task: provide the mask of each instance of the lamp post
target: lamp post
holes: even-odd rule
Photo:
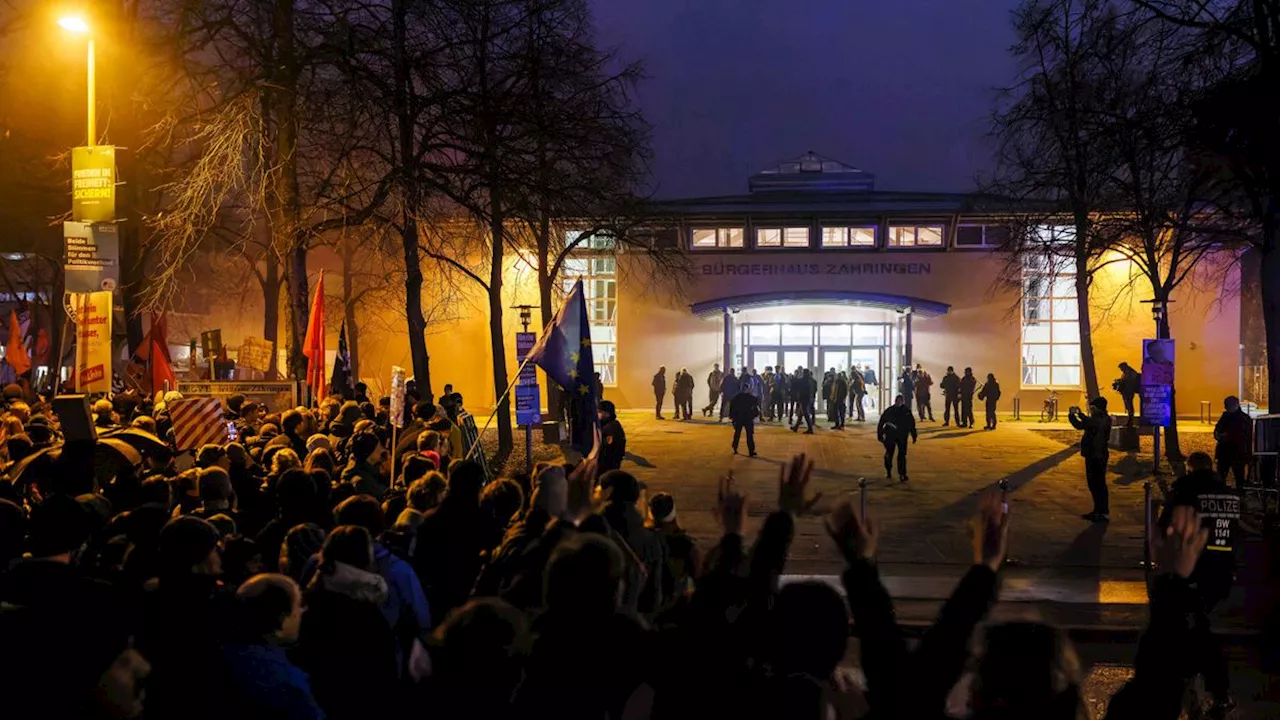
[[[65,30],[74,34],[83,34],[87,36],[87,147],[94,147],[96,143],[96,116],[95,41],[89,25],[81,16],[69,16],[58,19],[58,25]]]

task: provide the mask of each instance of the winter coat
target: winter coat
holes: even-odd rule
[[[749,392],[741,392],[730,400],[729,415],[734,422],[745,423],[753,421],[760,413],[760,406],[758,398]]]
[[[1202,518],[1202,527],[1209,532],[1208,542],[1190,578],[1204,593],[1215,601],[1226,597],[1233,582],[1238,527],[1241,511],[1241,497],[1223,482],[1213,468],[1194,471],[1176,480],[1171,486],[1166,504],[1157,523],[1160,528],[1168,528],[1174,507],[1183,506],[1195,508]]]
[[[667,384],[665,374],[660,372],[655,374],[652,381],[652,386],[655,394],[662,394],[666,392]]]
[[[1215,451],[1215,458],[1246,459],[1250,457],[1252,453],[1251,441],[1252,429],[1252,421],[1248,414],[1238,409],[1232,412],[1223,412],[1215,426],[1214,434],[1217,444]]]
[[[960,396],[967,398],[971,398],[976,391],[977,383],[977,378],[971,374],[966,374],[960,378],[958,385]]]
[[[721,381],[720,388],[722,395],[726,396],[730,398],[737,394],[740,387],[740,381],[736,376],[726,374]]]
[[[960,377],[953,372],[947,372],[941,381],[939,386],[945,396],[951,398],[957,398],[960,392]]]
[[[994,381],[989,381],[983,385],[978,395],[979,399],[984,401],[988,407],[994,407],[1002,395],[998,382]]]
[[[491,549],[486,546],[486,522],[476,497],[446,497],[439,506],[427,511],[418,530],[412,566],[422,584],[431,614],[442,621],[452,609],[465,603],[479,574],[482,564],[481,552]]]
[[[914,379],[915,385],[915,394],[918,400],[927,400],[931,394],[930,389],[933,384],[931,376],[926,372],[921,372],[916,375]]]
[[[1097,411],[1090,415],[1084,415],[1076,413],[1069,414],[1068,418],[1073,427],[1083,431],[1080,445],[1082,456],[1088,459],[1104,459],[1109,457],[1109,444],[1112,421],[1110,415],[1103,411]]]
[[[290,661],[284,648],[266,643],[226,644],[223,649],[224,672],[229,692],[226,700],[231,717],[252,719],[286,718],[290,720],[323,720],[324,714],[313,696],[310,681],[306,673]]]
[[[337,562],[334,569],[315,578],[305,594],[306,612],[303,616],[296,653],[298,664],[310,677],[316,700],[329,718],[389,717],[395,702],[398,680],[395,638],[380,609],[389,592],[385,580],[375,573]]]
[[[724,377],[724,372],[717,370],[712,370],[707,377],[707,384],[709,388],[720,389],[722,381]]]
[[[386,479],[380,476],[376,468],[371,464],[352,458],[341,473],[340,481],[354,485],[357,494],[366,494],[372,496],[380,501],[389,489]]]
[[[598,460],[598,469],[601,474],[613,469],[619,469],[625,456],[626,448],[626,435],[620,422],[615,418],[602,424],[601,431],[601,447]]]
[[[909,406],[905,405],[900,406],[895,404],[886,409],[882,414],[877,429],[877,437],[883,442],[904,440],[909,436],[914,439],[918,436],[915,421]]]

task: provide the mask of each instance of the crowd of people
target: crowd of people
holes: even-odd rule
[[[846,562],[842,594],[822,582],[782,582],[797,517],[814,512],[817,498],[808,488],[814,464],[800,455],[781,470],[776,501],[753,543],[747,541],[747,499],[730,475],[721,480],[715,512],[722,534],[713,547],[701,547],[682,529],[674,497],[616,468],[602,472],[610,446],[574,465],[538,464],[530,476],[490,478],[480,464],[463,456],[454,419],[460,396],[412,402],[407,425],[392,446],[387,403],[336,399],[276,414],[237,396],[226,404],[238,440],[199,447],[192,468],[180,471],[164,440],[172,394],[153,404],[120,397],[93,406],[99,432],[157,433],[139,465],[102,468],[82,441],[62,438],[50,407],[6,394],[0,517],[0,691],[6,718],[388,718],[415,715],[476,718],[943,717],[948,697],[970,665],[970,640],[998,597],[1011,520],[997,493],[983,495],[973,525],[974,564],[919,645],[909,650],[875,563],[879,524],[845,504],[836,504],[825,525]],[[1151,621],[1139,647],[1134,676],[1110,702],[1108,718],[1177,718],[1187,678],[1201,671],[1202,632],[1182,620],[1205,609],[1195,575],[1206,538],[1191,482],[1184,485],[1158,539],[1162,571],[1152,591]],[[1085,718],[1078,663],[1064,634],[1044,624],[1008,623],[988,627],[967,688],[971,718]],[[859,637],[860,682],[843,672],[851,626]],[[31,454],[53,446],[62,451],[47,462],[30,462]],[[602,402],[604,424],[616,423],[611,405]],[[895,414],[912,417],[903,397]]]

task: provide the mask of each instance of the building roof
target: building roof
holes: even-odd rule
[[[763,170],[748,179],[748,189],[752,192],[769,192],[800,189],[812,191],[834,191],[853,192],[874,190],[875,176],[845,163],[808,151],[798,157],[780,162],[774,166]]]
[[[661,209],[678,215],[755,214],[811,214],[834,215],[840,214],[891,215],[898,213],[906,215],[1011,212],[1015,204],[1000,198],[975,194],[884,191],[838,191],[803,189],[789,189],[747,194],[670,200],[657,203]]]

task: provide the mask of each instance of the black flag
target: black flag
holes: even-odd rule
[[[347,344],[345,323],[345,319],[341,326],[337,351],[330,381],[330,394],[340,396],[345,400],[354,400],[354,383],[351,373],[350,357]]]

